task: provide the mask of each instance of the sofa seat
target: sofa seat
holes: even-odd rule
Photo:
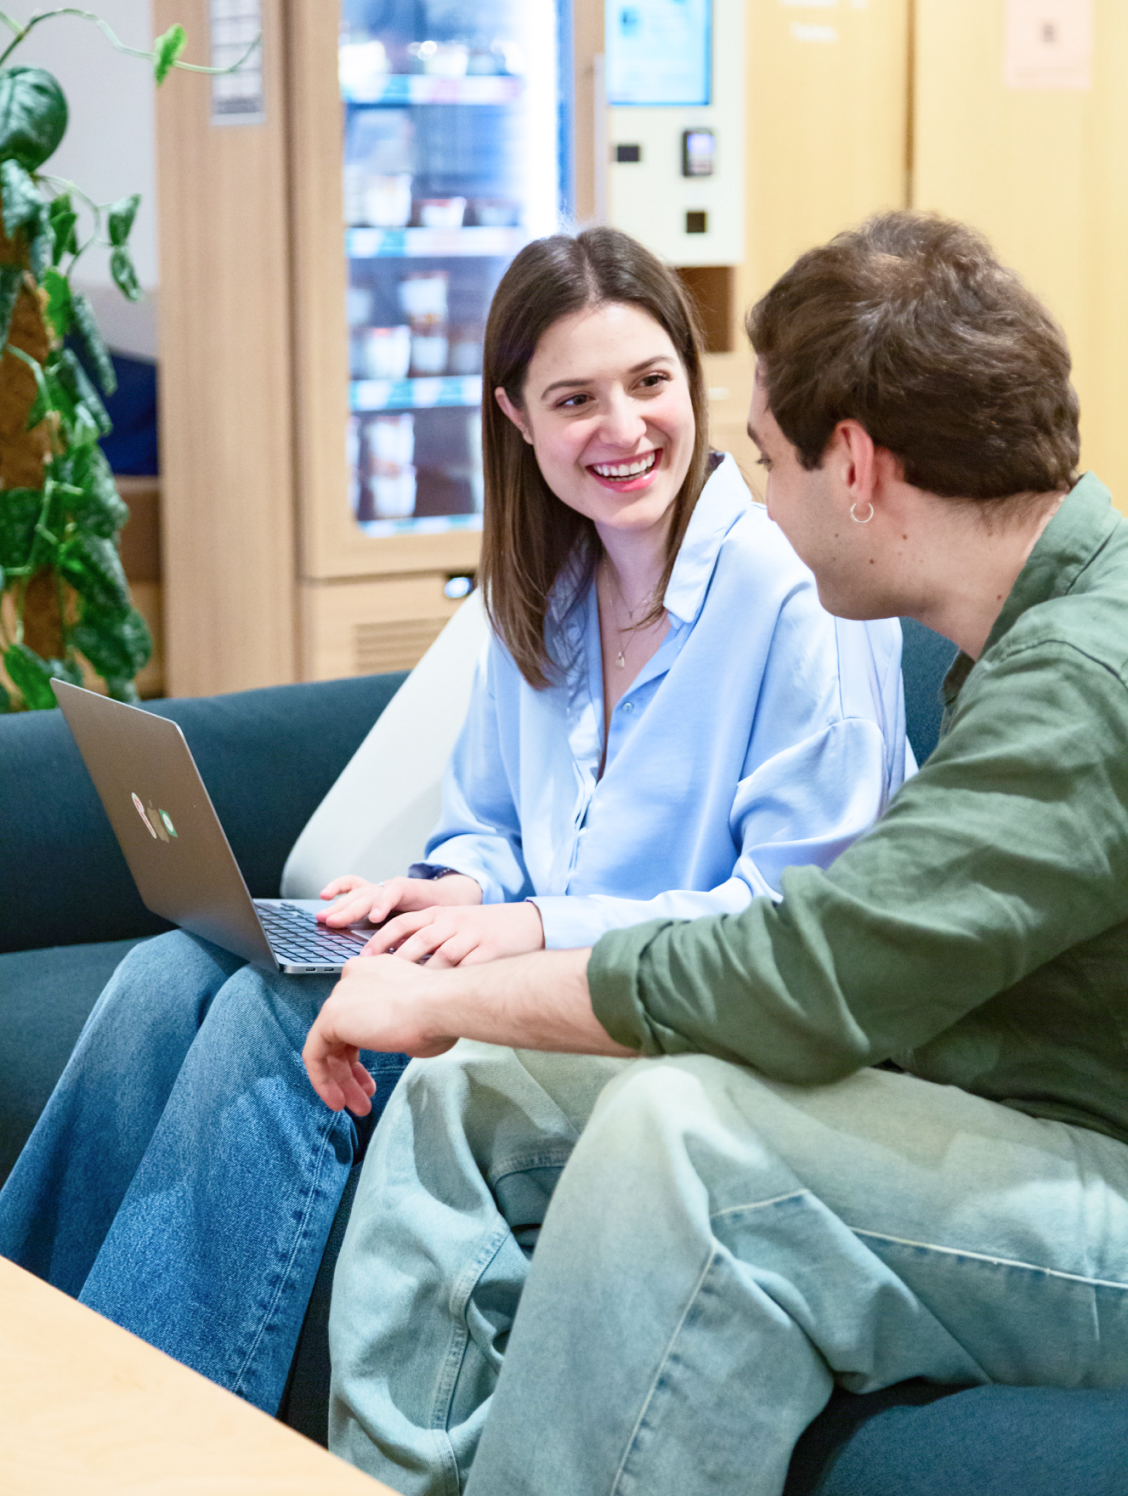
[[[55,1085],[93,1005],[117,965],[138,940],[131,938],[0,954],[0,1021],[9,1040],[0,1046],[0,1181],[6,1178]]]

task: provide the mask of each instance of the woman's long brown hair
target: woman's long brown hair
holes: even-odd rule
[[[678,276],[635,240],[618,230],[600,227],[573,236],[557,235],[529,243],[514,259],[495,293],[486,327],[483,369],[483,436],[485,495],[480,576],[490,622],[525,678],[536,690],[547,687],[563,662],[551,658],[546,639],[546,617],[554,584],[568,565],[577,565],[580,578],[589,578],[601,551],[595,524],[555,496],[544,481],[532,448],[498,406],[494,391],[501,387],[516,407],[523,408],[526,372],[540,338],[554,323],[585,308],[611,303],[635,305],[652,317],[669,335],[686,373],[695,421],[695,439],[688,472],[675,500],[668,533],[666,561],[646,622],[658,617],[676,557],[707,474],[708,436],[706,395],[697,322]]]

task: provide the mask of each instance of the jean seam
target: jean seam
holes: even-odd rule
[[[496,1190],[498,1183],[512,1175],[545,1168],[562,1169],[569,1160],[572,1150],[570,1145],[566,1150],[552,1149],[542,1149],[512,1155],[503,1162],[492,1167],[487,1178],[487,1182],[492,1192]]]
[[[490,1232],[452,1285],[449,1303],[452,1327],[450,1342],[442,1363],[435,1386],[432,1432],[438,1437],[440,1453],[450,1490],[457,1494],[461,1489],[457,1461],[448,1433],[451,1414],[451,1404],[470,1338],[466,1310],[475,1286],[509,1236],[509,1228],[503,1226]]]
[[[996,1267],[1021,1270],[1043,1276],[1086,1286],[1128,1292],[1128,1283],[1089,1277],[1015,1259],[1010,1259],[963,1248],[943,1246],[935,1243],[913,1240],[848,1225],[848,1229],[856,1236],[947,1256],[967,1259]]]
[[[675,1344],[700,1294],[718,1256],[717,1248],[712,1247],[663,1352],[625,1447],[623,1454],[609,1490],[608,1496],[615,1496],[620,1490],[627,1463],[636,1445],[640,1431],[672,1355]]]
[[[329,1140],[340,1116],[330,1112],[319,1136],[313,1179],[306,1193],[300,1221],[274,1293],[261,1315],[258,1327],[231,1389],[236,1394],[240,1393],[246,1376],[268,1326],[275,1314],[290,1277],[296,1257],[310,1218],[312,1203],[321,1181],[323,1165]]]

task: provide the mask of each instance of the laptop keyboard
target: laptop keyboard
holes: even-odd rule
[[[368,937],[348,929],[334,930],[318,923],[313,912],[288,903],[265,904],[256,900],[256,909],[272,948],[280,960],[303,964],[314,963],[340,965],[360,952]]]

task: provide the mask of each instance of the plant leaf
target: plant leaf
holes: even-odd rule
[[[112,396],[117,388],[117,379],[112,360],[101,334],[92,305],[84,293],[78,292],[71,295],[71,310],[74,327],[81,340],[102,390],[108,396]]]
[[[44,494],[39,490],[15,488],[0,491],[0,562],[8,572],[27,567],[31,562],[36,540],[36,526],[43,508]]]
[[[39,68],[18,66],[0,71],[0,159],[12,159],[29,171],[34,171],[51,156],[60,143],[67,129],[68,111],[66,99],[56,79],[49,73]]]
[[[23,269],[18,265],[0,265],[0,349],[6,344],[11,325],[11,320],[20,291],[23,279]]]
[[[112,430],[112,422],[96,389],[72,349],[64,348],[53,363],[52,373],[75,404],[85,406],[97,425],[101,435],[108,435]]]
[[[28,708],[32,710],[49,709],[57,704],[50,685],[51,671],[47,662],[28,646],[20,642],[10,646],[4,653],[3,660],[8,676],[21,693]]]
[[[66,277],[54,268],[48,268],[45,272],[42,283],[47,295],[46,313],[57,338],[64,338],[69,330],[72,316],[72,297],[69,283]]]
[[[142,292],[131,257],[127,249],[121,244],[112,249],[110,257],[110,269],[113,280],[121,292],[130,301],[141,300]]]
[[[151,635],[142,615],[133,607],[125,614],[109,614],[91,604],[84,604],[81,619],[72,632],[72,642],[86,657],[94,668],[107,682],[128,682],[149,660],[152,650]]]
[[[53,657],[46,662],[50,677],[63,680],[73,685],[83,686],[83,676],[81,667],[76,659],[64,660]]]
[[[0,162],[0,200],[4,230],[8,238],[13,239],[22,230],[27,245],[30,264],[38,277],[47,264],[47,243],[50,236],[48,210],[32,177],[17,161],[8,159]]]
[[[158,86],[162,83],[185,47],[187,38],[183,25],[175,24],[155,40],[154,47],[154,73],[155,81]]]
[[[141,202],[141,195],[135,193],[114,203],[108,213],[108,231],[111,245],[120,247],[125,245],[131,231],[135,217]]]
[[[12,711],[11,699],[10,695],[4,686],[0,683],[0,714],[6,714]]]
[[[53,237],[52,254],[52,264],[57,267],[65,253],[75,254],[78,250],[76,231],[78,216],[68,193],[61,193],[52,200],[48,208],[48,220]]]
[[[84,601],[103,614],[125,614],[131,607],[129,591],[117,548],[111,539],[80,532],[61,546],[58,564],[60,572]]]
[[[7,159],[0,162],[0,189],[3,201],[3,225],[7,237],[12,238],[20,228],[25,228],[43,213],[45,205],[33,179],[27,170],[15,160]]]
[[[139,703],[140,697],[134,682],[130,679],[109,677],[104,677],[109,696],[113,699],[128,704],[135,705]]]
[[[107,459],[96,445],[72,448],[62,468],[62,481],[81,489],[81,497],[70,501],[68,507],[75,520],[91,533],[112,540],[129,518],[129,509],[118,494]]]
[[[49,382],[45,370],[35,358],[10,343],[5,351],[29,367],[36,382],[36,396],[28,415],[25,425],[25,430],[33,430],[55,406]]]

